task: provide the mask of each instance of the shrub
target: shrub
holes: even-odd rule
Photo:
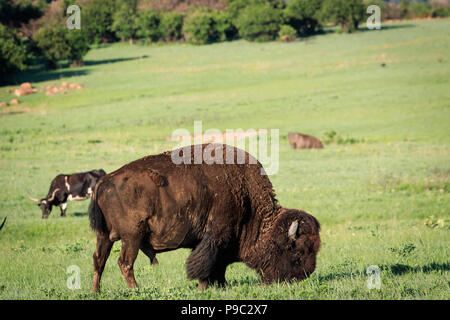
[[[223,41],[232,40],[236,38],[238,34],[238,32],[235,26],[233,25],[231,17],[227,12],[221,11],[213,11],[212,14],[215,24],[215,28],[218,33],[218,35],[219,41]]]
[[[319,21],[319,17],[322,0],[293,0],[288,2],[284,11],[284,16],[287,24],[291,26],[296,30],[299,35],[308,35],[313,33],[317,31],[320,26]]]
[[[21,42],[15,33],[2,24],[0,24],[0,77],[3,77],[12,72],[25,69],[28,56],[26,48]]]
[[[442,18],[449,17],[450,15],[450,7],[445,7],[447,8],[434,8],[431,13],[431,16],[434,18]]]
[[[174,41],[182,39],[183,35],[182,28],[183,30],[184,15],[180,13],[174,12],[167,12],[162,15],[160,25],[160,32],[163,39],[167,41]]]
[[[330,21],[340,26],[343,33],[348,33],[353,31],[357,29],[360,22],[361,22],[366,18],[365,11],[365,6],[362,0],[324,0],[321,11],[322,20],[326,21]]]
[[[111,28],[115,33],[117,37],[121,39],[121,41],[129,40],[131,45],[136,32],[136,28],[135,24],[136,16],[136,0],[131,0],[124,2],[120,5],[118,10],[114,13],[113,18],[113,23]]]
[[[83,63],[82,57],[89,51],[89,42],[86,31],[80,30],[69,30],[64,26],[44,26],[37,31],[34,39],[39,50],[42,55],[46,60],[49,68],[53,69],[58,67],[58,61],[62,59],[69,59],[71,66],[81,66]]]
[[[30,1],[28,2],[22,1],[4,0],[0,0],[0,23],[9,27],[17,28],[31,20],[40,18],[43,14],[41,8],[40,8]]]
[[[89,40],[97,43],[101,42],[104,43],[112,41],[116,39],[112,27],[114,19],[113,17],[116,10],[116,0],[91,0],[81,14],[82,24],[81,22],[82,28],[86,29],[89,35]]]
[[[136,25],[137,29],[136,33],[138,37],[142,38],[145,42],[149,43],[152,42],[156,42],[161,39],[162,36],[160,28],[161,18],[161,13],[154,10],[151,9],[139,12],[136,19]]]
[[[426,3],[422,3],[414,2],[409,4],[408,16],[411,18],[423,18],[431,16],[431,10],[428,4]]]
[[[70,49],[69,43],[67,37],[67,28],[60,26],[46,26],[41,28],[36,32],[34,40],[35,40],[37,46],[46,60],[49,68],[53,69],[58,67],[58,60],[69,57]]]
[[[278,34],[281,41],[285,42],[289,42],[295,40],[297,35],[297,33],[295,29],[292,26],[288,25],[282,25],[280,28],[279,34]]]
[[[236,26],[239,31],[239,35],[245,39],[252,41],[267,41],[274,40],[277,36],[281,25],[283,21],[282,10],[273,7],[268,3],[258,4],[254,3],[242,9],[236,21]]]
[[[212,14],[211,10],[204,8],[199,8],[188,15],[185,21],[183,28],[183,32],[186,40],[194,44],[205,44],[215,42],[220,39],[220,35],[216,27],[216,23],[214,19],[214,15]]]
[[[67,56],[72,66],[83,66],[83,58],[89,50],[89,43],[87,33],[83,31],[83,29],[79,30],[75,29],[73,30],[69,30],[66,35],[67,41],[69,47],[69,51]]]

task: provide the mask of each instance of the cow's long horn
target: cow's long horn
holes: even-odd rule
[[[295,220],[290,226],[290,227],[288,231],[288,236],[293,240],[297,239],[296,238],[296,235],[298,227],[298,220]]]
[[[5,217],[1,225],[0,226],[0,231],[2,229],[6,221],[6,218],[8,217]]]
[[[54,190],[50,199],[47,199],[48,202],[50,202],[54,200],[55,195],[58,190],[60,190],[60,188],[58,188]]]
[[[37,202],[41,202],[41,200],[34,198],[32,198],[32,197],[28,195],[28,198],[32,201]]]

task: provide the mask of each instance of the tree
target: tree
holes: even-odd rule
[[[235,24],[239,31],[240,36],[251,41],[268,41],[273,40],[277,37],[280,27],[283,22],[282,10],[275,8],[266,2],[267,3],[257,3],[251,4],[242,9],[239,14]]]
[[[149,43],[151,42],[155,42],[161,39],[162,36],[160,28],[161,18],[161,13],[154,10],[151,9],[139,12],[136,19],[136,25],[137,29],[136,33],[139,37],[144,39],[144,41]]]
[[[116,0],[91,0],[84,9],[81,14],[82,20],[82,28],[85,28],[87,31],[91,42],[100,42],[104,43],[109,42],[115,40],[115,35],[112,29],[114,12],[116,12]]]
[[[59,67],[58,62],[63,59],[69,59],[71,66],[79,66],[83,65],[83,57],[89,50],[88,38],[85,31],[81,30],[69,30],[64,26],[44,26],[37,31],[34,40],[42,55],[46,60],[49,68],[54,69]]]
[[[357,29],[360,22],[364,20],[365,16],[365,8],[364,3],[360,0],[324,0],[321,12],[321,16],[323,20],[328,21],[334,22],[340,26],[343,33],[351,32]]]
[[[161,19],[160,26],[160,31],[163,39],[167,41],[175,41],[181,39],[183,36],[183,32],[182,32],[184,20],[184,15],[180,13],[176,12],[168,12],[163,14]]]
[[[287,24],[291,26],[296,30],[298,35],[309,35],[315,33],[320,26],[319,21],[320,10],[322,4],[322,0],[293,0],[288,2],[284,11],[284,16]]]
[[[116,36],[122,40],[122,41],[129,40],[130,44],[133,44],[133,39],[136,33],[137,29],[135,25],[136,20],[137,2],[136,0],[129,0],[122,3],[119,7],[118,11],[115,12],[113,16],[113,23],[111,29],[115,32]]]
[[[2,24],[0,24],[0,80],[5,80],[6,75],[12,72],[19,70],[24,70],[26,67],[26,63],[28,56],[26,48],[21,42],[14,32]]]
[[[213,14],[211,10],[207,8],[198,8],[189,14],[185,20],[183,28],[183,32],[186,40],[194,44],[206,44],[214,42],[220,40],[220,35],[216,27],[216,23]]]
[[[67,43],[68,41],[69,51],[67,57],[70,61],[71,67],[76,67],[84,65],[83,58],[89,50],[89,44],[87,34],[82,29],[80,30],[75,29],[67,31],[66,35]]]
[[[49,68],[52,69],[58,68],[58,60],[69,57],[70,49],[69,43],[67,37],[67,29],[63,26],[44,26],[37,31],[34,38],[37,46],[46,60]]]

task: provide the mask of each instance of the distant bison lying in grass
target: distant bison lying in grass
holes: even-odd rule
[[[245,160],[244,164],[225,164],[212,163],[204,158],[199,164],[174,163],[171,152],[145,157],[130,163],[100,179],[94,190],[89,210],[90,222],[97,235],[97,246],[93,256],[94,271],[93,292],[98,291],[102,273],[114,242],[121,239],[123,246],[117,263],[129,287],[137,287],[132,266],[140,249],[152,260],[156,253],[182,248],[193,249],[186,263],[188,279],[198,279],[200,290],[213,283],[225,284],[225,272],[228,265],[234,262],[242,261],[259,273],[264,282],[305,279],[315,270],[316,256],[320,246],[319,223],[314,217],[303,211],[284,208],[278,205],[270,180],[264,175],[261,164],[245,151],[221,144],[187,146],[173,152],[191,157],[197,147],[204,154],[208,145],[213,147],[214,158],[226,159],[230,154],[235,163],[239,153]]]
[[[312,136],[299,133],[289,133],[288,135],[288,139],[290,144],[293,149],[312,149],[310,148],[322,149],[323,145],[321,141],[317,138]]]

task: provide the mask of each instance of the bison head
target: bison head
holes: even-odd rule
[[[259,268],[263,282],[302,280],[308,277],[315,270],[316,262],[316,256],[320,247],[320,239],[319,234],[320,226],[317,220],[312,216],[305,212],[298,210],[281,208],[279,214],[273,224],[264,240],[266,249],[265,257],[260,260],[264,261]]]
[[[52,210],[53,202],[56,192],[60,189],[58,188],[52,192],[51,196],[46,198],[40,199],[33,198],[29,196],[28,196],[30,200],[31,200],[38,203],[37,204],[40,208],[42,212],[42,218],[44,219],[48,218],[49,215]]]

